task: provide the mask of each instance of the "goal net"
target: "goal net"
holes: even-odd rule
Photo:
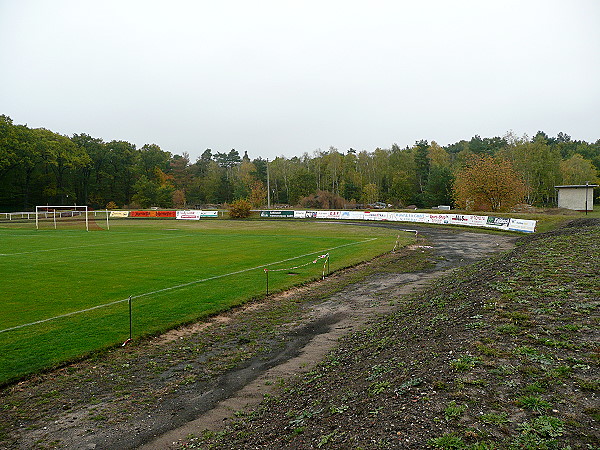
[[[61,228],[66,229],[85,229],[86,231],[101,230],[105,228],[99,226],[96,220],[96,216],[93,211],[88,210],[88,206],[49,206],[36,206],[35,217],[36,229],[57,229]],[[105,229],[108,229],[108,225],[106,225]]]

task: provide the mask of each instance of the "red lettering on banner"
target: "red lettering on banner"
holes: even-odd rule
[[[159,217],[166,217],[175,218],[176,216],[176,211],[156,211],[156,216]]]

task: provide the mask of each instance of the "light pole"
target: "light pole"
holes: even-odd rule
[[[271,204],[270,185],[269,166],[269,161],[267,157],[266,163],[267,162],[266,166],[267,176],[267,184],[268,202],[268,206],[267,204],[269,211],[271,208]]]

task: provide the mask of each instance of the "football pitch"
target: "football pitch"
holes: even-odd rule
[[[80,229],[35,230],[28,223],[21,226],[0,226],[0,272],[2,276],[3,300],[0,304],[0,384],[49,368],[125,341],[130,336],[130,317],[133,338],[158,333],[181,324],[196,321],[266,294],[266,268],[270,292],[276,292],[307,281],[321,278],[324,269],[334,271],[390,251],[395,244],[398,232],[390,229],[337,224],[328,222],[286,222],[282,220],[240,222],[227,220],[186,221],[164,220],[114,221],[110,231],[87,232]],[[400,245],[415,241],[411,234],[401,233]],[[328,254],[329,260],[318,257]]]

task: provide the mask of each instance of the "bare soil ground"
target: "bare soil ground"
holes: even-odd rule
[[[385,293],[388,300],[396,300],[398,309],[344,338],[315,369],[285,385],[278,394],[266,399],[251,413],[239,417],[218,433],[206,433],[185,443],[184,448],[255,449],[376,449],[380,448],[507,449],[600,449],[599,355],[600,263],[600,221],[583,219],[557,231],[520,238],[515,249],[432,281],[427,288],[407,296],[391,291]]]
[[[528,237],[518,249],[483,266],[470,264],[513,246],[516,236],[425,228],[417,245],[335,274],[324,281],[270,297],[200,323],[100,354],[96,357],[8,387],[0,393],[0,448],[237,448],[424,448],[436,437],[466,444],[507,440],[524,422],[534,429],[546,427],[561,437],[582,430],[585,444],[597,442],[597,401],[598,368],[589,355],[588,339],[593,337],[594,313],[592,292],[598,283],[585,276],[584,283],[569,281],[562,291],[562,279],[552,279],[549,311],[542,313],[532,311],[541,300],[530,295],[526,282],[539,281],[535,270],[526,270],[518,257],[541,237]],[[574,405],[565,409],[555,390],[573,393]],[[561,423],[535,420],[573,411],[571,424],[561,415]],[[574,276],[597,269],[597,265],[564,271]],[[582,228],[574,228],[569,240],[577,248]],[[564,295],[576,297],[576,310],[565,306]],[[523,270],[525,282],[510,270]],[[551,441],[531,430],[530,436]],[[560,258],[552,253],[552,268]],[[555,333],[572,333],[566,340]],[[572,323],[573,330],[557,329]],[[524,301],[513,306],[512,297]],[[501,383],[506,376],[513,385]],[[522,345],[512,343],[524,338]]]

